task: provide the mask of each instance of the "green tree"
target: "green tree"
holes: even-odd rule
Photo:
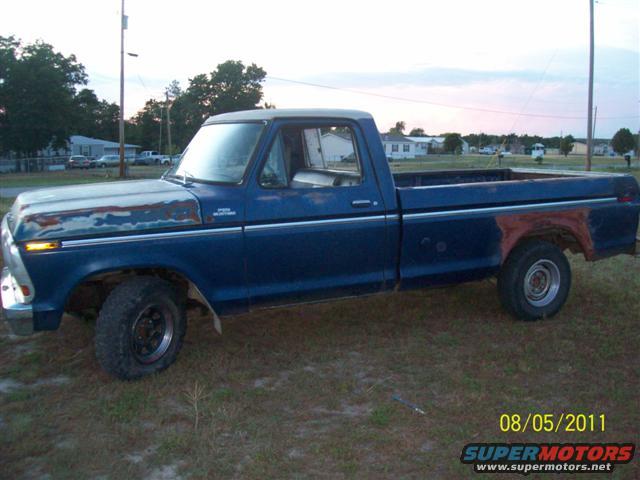
[[[567,135],[561,139],[559,149],[560,153],[567,157],[569,153],[573,150],[574,146],[574,142],[575,140],[573,136],[571,135]]]
[[[210,79],[211,91],[213,95],[214,114],[223,113],[256,108],[262,99],[263,95],[261,82],[265,79],[266,73],[263,69],[253,64],[245,67],[241,61],[229,60],[219,65],[211,74]]]
[[[489,145],[493,143],[497,143],[496,139],[495,141],[495,136],[486,134],[481,132],[478,136],[478,147],[484,147]]]
[[[616,153],[623,155],[632,150],[636,147],[634,136],[628,128],[621,128],[616,132],[611,141],[611,146]]]
[[[229,60],[221,64],[210,74],[199,74],[190,79],[187,88],[183,91],[175,81],[167,88],[171,99],[171,119],[172,143],[180,150],[184,149],[204,121],[210,116],[228,112],[259,108],[263,97],[262,84],[266,75],[265,71],[254,64],[246,66],[240,61]],[[136,135],[137,142],[143,146],[157,148],[160,119],[158,107],[151,99],[132,121]]]
[[[73,133],[106,140],[117,141],[118,137],[119,105],[98,99],[93,90],[85,89],[79,91],[74,98]]]
[[[13,37],[0,37],[0,150],[13,151],[21,155],[34,155],[37,151],[50,145],[55,148],[63,148],[72,132],[76,105],[75,100],[76,86],[86,84],[87,78],[83,66],[78,63],[74,55],[65,56],[55,51],[52,46],[40,41],[30,44],[24,45]]]
[[[424,129],[420,128],[415,128],[410,131],[409,136],[423,137],[426,136]]]
[[[444,143],[443,147],[445,152],[450,153],[456,153],[456,151],[461,151],[463,144],[461,136],[459,133],[445,133]]]
[[[392,135],[395,135],[404,136],[404,130],[406,129],[406,125],[404,121],[400,121],[396,122],[395,126],[390,129],[388,133]]]
[[[164,115],[162,111],[165,107],[164,102],[151,99],[146,102],[144,107],[131,120],[131,125],[128,131],[128,139],[134,143],[140,145],[143,150],[159,150],[161,120]]]
[[[545,143],[542,137],[537,135],[531,136],[527,135],[529,134],[519,135],[519,140],[523,145],[526,149],[530,149],[534,143]]]

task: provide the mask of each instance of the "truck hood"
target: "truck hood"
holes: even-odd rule
[[[75,237],[111,234],[138,233],[142,231],[193,226],[202,224],[199,202],[195,196],[184,187],[164,180],[141,180],[139,181],[126,181],[59,187],[24,192],[18,196],[8,216],[8,223],[16,241],[22,241],[40,239],[61,239]]]

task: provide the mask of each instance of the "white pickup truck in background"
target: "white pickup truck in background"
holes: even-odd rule
[[[141,165],[150,165],[161,164],[163,160],[163,155],[156,151],[144,151],[139,154],[136,157],[134,164]]]

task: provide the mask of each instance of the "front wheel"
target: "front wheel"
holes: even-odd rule
[[[100,364],[108,373],[119,378],[129,380],[139,378],[166,369],[174,362],[179,352],[186,329],[186,312],[173,287],[165,281],[154,277],[135,277],[118,285],[110,294],[102,308],[96,323],[96,355]]]
[[[527,321],[531,321],[554,316],[564,304],[568,296],[571,284],[571,271],[567,258],[555,244],[545,241],[532,240],[516,247],[506,260],[498,277],[498,289],[501,302],[505,309],[517,318]]]

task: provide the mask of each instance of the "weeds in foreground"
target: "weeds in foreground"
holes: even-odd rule
[[[195,381],[193,388],[187,389],[185,393],[187,400],[191,407],[193,415],[194,429],[196,433],[198,429],[201,411],[201,403],[210,395],[205,393],[204,386],[200,385],[198,381]]]

